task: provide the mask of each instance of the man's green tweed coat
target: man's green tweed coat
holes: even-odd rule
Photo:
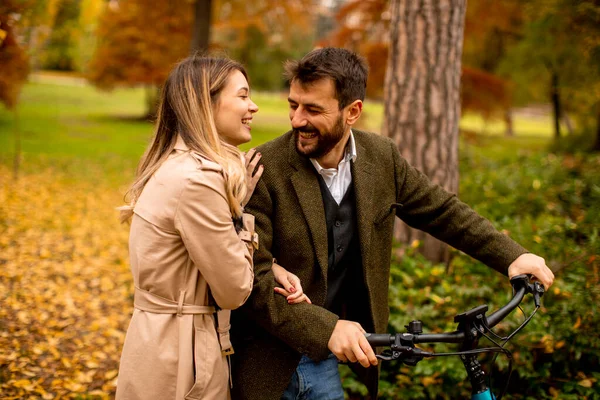
[[[233,313],[232,330],[235,353],[232,361],[233,399],[280,399],[303,353],[316,361],[328,357],[328,341],[339,317],[323,308],[327,294],[328,248],[325,213],[316,171],[308,159],[297,153],[293,133],[288,133],[259,147],[265,169],[246,211],[254,214],[261,247],[254,254],[255,279],[253,292],[245,305]],[[362,257],[364,281],[367,291],[370,315],[362,316],[360,322],[367,331],[386,333],[389,313],[388,304],[389,273],[395,215],[411,226],[425,231],[505,274],[510,263],[527,251],[498,231],[485,219],[477,214],[454,195],[431,183],[428,178],[406,163],[391,139],[353,129],[357,150],[357,159],[352,165],[352,175],[356,199],[357,227]],[[289,305],[283,296],[274,293],[275,282],[271,269],[273,258],[281,265],[299,277],[305,292],[314,303]],[[373,397],[376,392],[378,368],[361,371]]]

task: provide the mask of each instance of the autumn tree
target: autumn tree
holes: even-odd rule
[[[302,0],[283,2],[276,0],[263,0],[251,2],[240,0],[223,0],[218,2],[212,30],[213,36],[212,47],[226,51],[228,55],[245,65],[250,77],[252,86],[259,89],[276,90],[284,87],[283,70],[283,62],[287,59],[300,57],[313,47],[313,27],[319,7],[314,0]]]
[[[156,88],[164,82],[173,64],[188,54],[190,48],[192,16],[190,3],[184,0],[178,0],[166,2],[156,2],[149,0],[124,0],[117,2],[110,2],[99,20],[97,48],[90,64],[88,78],[93,84],[102,89],[109,90],[119,86],[145,86],[147,95],[146,99],[148,114],[152,115],[156,102]]]
[[[463,35],[466,0],[391,0],[390,47],[385,84],[385,118],[383,134],[393,139],[408,162],[423,172],[435,183],[454,193],[458,192],[458,127],[460,115],[460,78]],[[449,252],[447,246],[421,231],[413,230],[403,224],[397,227],[397,237],[408,244],[418,239],[423,245],[422,250],[427,258],[437,261],[447,261]]]
[[[466,12],[462,63],[463,67],[461,82],[461,106],[463,114],[471,113],[480,115],[485,122],[496,119],[505,121],[506,128],[505,132],[506,136],[514,136],[512,109],[514,102],[514,86],[507,74],[498,74],[498,67],[509,48],[520,40],[524,17],[522,0],[478,0],[469,2]]]
[[[16,178],[19,172],[21,152],[21,138],[18,115],[16,109],[21,88],[27,78],[29,71],[29,66],[27,54],[19,44],[16,37],[16,22],[13,17],[19,15],[27,4],[24,2],[5,0],[0,5],[0,64],[2,68],[0,71],[0,100],[6,108],[14,111],[15,119],[15,148],[13,168],[14,177]]]
[[[600,4],[594,0],[577,1],[573,0],[528,0],[522,6],[525,20],[520,39],[507,53],[500,67],[502,71],[514,81],[518,96],[529,101],[546,102],[552,105],[554,134],[556,138],[560,138],[560,121],[566,109],[577,115],[580,128],[586,129],[592,120],[600,133],[600,50]]]
[[[117,86],[134,86],[145,85],[148,89],[147,103],[149,112],[155,102],[155,87],[162,83],[175,62],[184,57],[190,52],[205,49],[207,45],[210,50],[225,50],[226,54],[246,65],[252,80],[260,82],[260,77],[274,77],[281,88],[281,73],[273,73],[275,67],[281,69],[281,63],[287,54],[283,49],[298,50],[298,41],[305,40],[307,28],[310,24],[312,0],[305,0],[293,2],[280,2],[276,0],[267,0],[252,2],[237,0],[205,1],[176,0],[169,2],[152,2],[148,0],[122,0],[109,2],[99,22],[97,49],[90,65],[89,80],[98,87],[109,90]]]
[[[383,99],[384,78],[389,44],[390,0],[350,0],[340,6],[335,16],[337,27],[330,35],[322,40],[320,44],[351,49],[365,57],[369,66],[369,75],[367,85],[367,94],[370,98]]]
[[[512,103],[512,86],[509,80],[496,74],[495,69],[504,51],[505,46],[510,42],[520,18],[517,0],[481,0],[475,1],[467,8],[463,60],[465,66],[462,70],[461,103],[463,112],[468,112],[480,115],[484,120],[501,119],[507,122],[507,136],[512,134],[512,119],[510,111]],[[350,0],[342,5],[336,13],[337,28],[327,37],[322,40],[320,44],[349,48],[365,56],[369,65],[369,77],[367,89],[367,95],[371,98],[379,99],[383,98],[385,72],[388,58],[390,19],[390,0]]]
[[[28,75],[29,70],[28,59],[26,52],[20,45],[17,40],[15,32],[15,27],[16,21],[10,16],[17,15],[20,9],[17,2],[6,1],[0,5],[0,64],[2,67],[0,74],[0,101],[9,109],[14,109],[17,104],[20,90]]]

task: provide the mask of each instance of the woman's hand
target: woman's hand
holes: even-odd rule
[[[256,153],[256,149],[252,148],[244,155],[246,171],[247,188],[247,192],[245,197],[241,205],[244,207],[249,201],[253,193],[257,183],[261,176],[264,170],[263,164],[256,168],[258,163],[262,156],[261,153]]]
[[[312,304],[307,295],[303,293],[303,290],[299,278],[295,275],[291,273],[281,266],[273,262],[272,269],[275,279],[282,287],[275,287],[274,291],[279,294],[285,296],[289,304],[296,304],[305,301],[309,304]]]

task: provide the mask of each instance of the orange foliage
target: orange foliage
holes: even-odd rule
[[[149,85],[160,85],[166,78],[174,63],[188,55],[190,44],[193,12],[191,3],[184,0],[176,0],[167,2],[146,0],[122,0],[115,6],[108,6],[99,21],[98,36],[98,46],[90,67],[89,80],[97,86],[104,89],[111,89],[118,85],[133,86],[142,84]]]
[[[461,104],[463,112],[473,112],[481,115],[485,120],[493,118],[503,118],[505,113],[511,106],[511,97],[512,92],[510,83],[502,79],[497,76],[478,69],[463,66],[462,70],[461,89]]]
[[[188,55],[191,41],[193,10],[193,1],[179,0],[154,2],[150,0],[120,0],[117,6],[108,6],[99,21],[98,35],[98,46],[90,67],[89,80],[100,88],[111,89],[116,86],[161,85],[174,63]],[[266,0],[258,2],[250,2],[238,0],[223,0],[214,2],[211,41],[210,48],[226,50],[236,46],[243,46],[246,41],[247,28],[253,26],[259,29],[270,41],[286,43],[291,35],[299,31],[306,31],[310,26],[309,22],[311,1],[305,0],[290,2],[281,2],[277,0]]]
[[[371,98],[378,99],[382,99],[384,94],[384,88],[385,74],[388,55],[388,45],[384,43],[369,43],[364,46],[362,53],[367,60],[370,67],[370,70],[367,83],[367,95]]]
[[[336,16],[338,27],[329,37],[321,41],[320,46],[332,46],[349,48],[365,56],[369,65],[369,77],[367,89],[367,97],[381,99],[383,96],[383,90],[388,51],[389,35],[388,29],[390,17],[388,0],[351,0],[342,6]]]
[[[301,32],[308,35],[311,28],[311,18],[315,9],[313,0],[280,1],[275,0],[247,1],[243,0],[223,0],[215,2],[216,10],[212,27],[216,34],[214,46],[225,49],[245,45],[248,28],[254,27],[267,37],[269,44],[280,44],[291,43],[292,36]],[[228,36],[225,41],[220,34],[234,31],[234,35]]]
[[[19,11],[22,4],[11,4],[11,1],[4,2],[0,6],[0,66],[2,66],[0,70],[0,100],[7,108],[11,109],[16,106],[21,87],[28,75],[29,71],[29,62],[27,54],[17,41],[13,26],[14,21],[10,20],[10,15]]]
[[[387,63],[389,36],[389,0],[351,0],[342,6],[336,16],[339,28],[319,44],[344,47],[357,51],[367,59],[370,68],[367,95],[373,98],[383,98],[385,71]],[[502,117],[511,104],[511,88],[508,82],[497,76],[476,68],[463,67],[462,76],[462,110],[480,114],[484,119]],[[491,30],[512,31],[521,18],[519,3],[515,0],[500,2],[493,0],[482,0],[478,2],[469,2],[465,24],[465,48],[484,51],[481,47],[485,44],[481,37]]]
[[[523,18],[523,4],[521,0],[505,0],[501,1],[495,0],[479,0],[468,2],[465,20],[465,38],[473,38],[473,42],[481,42],[480,38],[492,30],[496,30],[508,33],[517,34],[516,29],[521,23]]]

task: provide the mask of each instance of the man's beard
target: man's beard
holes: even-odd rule
[[[311,158],[319,158],[329,153],[344,136],[344,125],[342,115],[340,115],[337,120],[331,131],[326,132],[322,132],[310,125],[297,129],[293,129],[296,143],[296,149],[299,154]],[[299,137],[301,132],[310,133],[316,133],[317,143],[308,147],[301,147]]]

